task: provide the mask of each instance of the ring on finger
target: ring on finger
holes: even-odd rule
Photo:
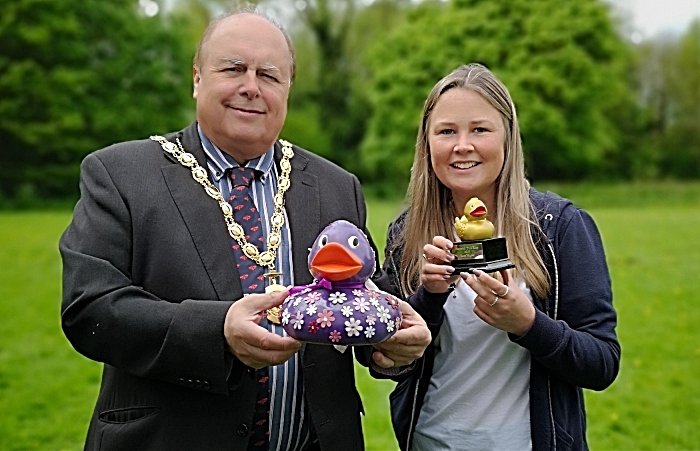
[[[508,295],[509,291],[509,287],[510,286],[506,285],[506,291],[501,295],[496,295],[502,298],[504,298]]]
[[[497,295],[496,295],[495,299],[492,304],[491,302],[489,305],[489,306],[493,307],[498,301],[500,297]]]
[[[427,261],[427,258],[425,254],[423,252],[422,257],[423,259]]]

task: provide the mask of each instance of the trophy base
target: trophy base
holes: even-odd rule
[[[508,257],[505,237],[480,240],[463,241],[453,244],[452,253],[456,258],[450,264],[455,268],[454,275],[472,269],[477,269],[487,273],[491,273],[515,267]]]
[[[487,263],[462,263],[458,265],[453,262],[452,266],[456,269],[452,274],[454,275],[471,270],[477,269],[486,273],[492,273],[516,267],[508,258],[503,260],[499,260]]]

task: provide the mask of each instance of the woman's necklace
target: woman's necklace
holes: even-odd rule
[[[231,205],[225,200],[218,188],[211,183],[207,171],[199,165],[195,157],[191,153],[185,152],[179,138],[176,140],[177,146],[161,136],[150,136],[150,139],[161,144],[163,150],[171,154],[184,166],[190,168],[194,179],[201,184],[208,195],[218,202],[226,223],[229,234],[240,246],[245,255],[261,267],[267,267],[268,271],[265,275],[269,281],[269,285],[265,288],[266,292],[280,291],[285,290],[283,286],[277,283],[277,278],[282,276],[282,273],[276,272],[274,264],[277,250],[281,242],[281,229],[284,224],[284,195],[290,186],[290,177],[291,168],[290,159],[295,155],[290,142],[281,139],[283,157],[280,163],[281,173],[277,183],[277,192],[274,198],[274,211],[270,220],[271,228],[267,238],[267,249],[261,253],[257,247],[246,240],[243,228],[235,222]],[[268,318],[272,321],[276,320],[274,311],[268,311]]]

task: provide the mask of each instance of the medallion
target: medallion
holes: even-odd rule
[[[264,275],[268,280],[268,284],[265,289],[265,293],[269,293],[283,291],[285,290],[285,287],[277,282],[277,278],[282,276],[283,274],[277,271],[272,270]],[[266,311],[267,320],[275,324],[280,325],[280,316],[281,306],[277,306],[271,308]]]

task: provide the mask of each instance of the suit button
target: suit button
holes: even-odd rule
[[[245,424],[240,424],[237,429],[237,435],[241,436],[239,437],[244,437],[247,435],[248,431],[248,426]]]
[[[209,390],[211,387],[209,382],[208,381],[204,381],[203,380],[202,385],[205,390]]]
[[[184,378],[179,378],[178,381],[179,384],[184,385],[187,383],[185,381]]]
[[[189,387],[193,387],[194,385],[194,381],[190,379],[188,379],[187,382],[187,384]]]
[[[195,380],[194,383],[196,388],[202,388],[202,382],[199,380]]]

